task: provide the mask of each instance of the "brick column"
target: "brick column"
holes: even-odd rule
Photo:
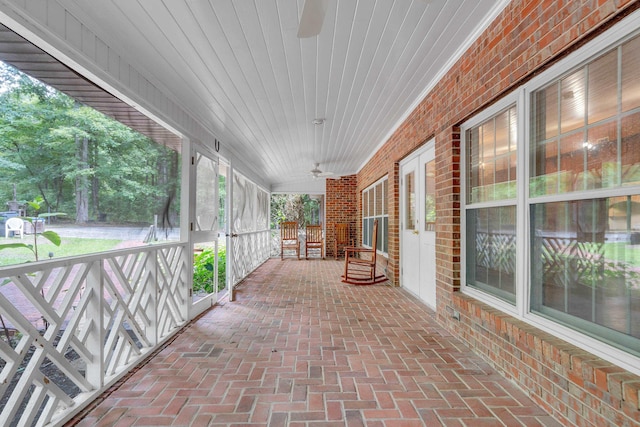
[[[357,214],[358,212],[359,200],[357,190],[357,179],[356,175],[350,175],[335,179],[326,179],[326,254],[329,258],[336,255],[333,253],[335,237],[335,224],[340,223],[348,223],[350,228],[350,237],[355,240],[359,222]]]
[[[460,220],[460,133],[459,127],[453,127],[445,130],[436,137],[436,177],[436,263],[437,267],[436,278],[438,310],[438,316],[445,316],[452,311],[452,293],[460,290],[460,241],[461,237]]]

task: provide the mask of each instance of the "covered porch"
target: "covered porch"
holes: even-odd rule
[[[312,425],[335,426],[423,426],[497,425],[550,426],[559,425],[518,388],[499,374],[460,341],[438,325],[433,312],[406,291],[383,284],[371,286],[352,286],[339,282],[343,262],[331,260],[306,261],[270,259],[247,277],[236,289],[236,302],[225,301],[192,322],[129,376],[125,378],[69,423],[78,426],[243,425],[298,426]]]
[[[0,425],[369,425],[640,425],[640,250],[638,246],[640,181],[640,1],[561,2],[513,0],[379,2],[308,0],[236,2],[229,0],[174,1],[0,0],[0,36],[7,62],[148,136],[170,153],[176,184],[166,198],[174,207],[175,240],[64,257],[0,268],[0,284],[23,294],[34,317],[0,291],[0,312],[9,325],[0,347]],[[357,288],[340,282],[340,261],[273,260],[269,197],[279,193],[309,193],[324,199],[323,223],[329,254],[336,224],[348,224],[354,245],[375,246],[388,283]],[[211,291],[194,291],[194,252],[213,247]],[[312,37],[296,34],[308,3],[328,4],[324,29]],[[224,290],[214,287],[219,265],[226,266]],[[18,155],[25,144],[5,139]],[[123,206],[145,206],[139,196]],[[80,201],[89,193],[67,190]],[[72,172],[88,173],[82,160]],[[117,160],[117,149],[100,159]],[[16,165],[0,158],[6,171]]]

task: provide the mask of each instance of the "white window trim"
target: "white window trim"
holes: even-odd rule
[[[529,126],[530,94],[578,67],[601,55],[613,46],[624,42],[640,33],[640,11],[636,11],[607,31],[526,83],[522,87],[467,121],[461,127],[461,192],[463,196],[461,202],[461,292],[528,323],[631,372],[640,376],[640,358],[601,341],[576,331],[530,311],[530,270],[529,253],[530,237],[528,231],[530,226],[528,213],[530,204],[528,189],[529,165]],[[518,123],[517,220],[516,306],[514,306],[483,291],[466,286],[466,212],[468,208],[466,202],[467,181],[466,160],[466,130],[479,124],[515,103],[517,104]],[[593,191],[534,198],[536,203],[583,198],[587,193],[589,198],[599,196]],[[596,192],[609,197],[615,196],[619,192],[628,193],[629,187],[622,190],[613,189]],[[478,203],[470,205],[475,209],[487,206],[496,206],[500,203]]]
[[[389,184],[388,175],[385,175],[374,183],[362,190],[360,197],[361,197],[362,205],[363,206],[362,210],[364,213],[364,194],[368,191],[374,188],[378,185],[382,185],[383,181],[387,181],[387,192],[383,194],[383,198],[388,196],[389,188]],[[362,221],[360,225],[361,233],[364,238],[364,220],[368,218],[389,218],[388,205],[387,206],[387,213],[380,215],[366,216],[362,215]],[[377,254],[388,258],[388,252],[384,252],[380,250],[376,250]],[[388,230],[383,230],[387,232],[386,233],[387,247],[388,245],[389,235]],[[363,239],[362,246],[368,248],[372,247],[367,244],[365,244]],[[385,227],[379,223],[378,227]],[[373,193],[375,196],[375,189]],[[375,207],[375,201],[374,204]]]
[[[461,195],[461,231],[461,281],[461,292],[487,303],[496,308],[515,316],[518,316],[521,311],[520,291],[519,284],[523,281],[521,263],[524,249],[521,245],[517,245],[516,254],[516,302],[515,306],[495,296],[473,287],[466,286],[466,245],[467,241],[466,228],[466,211],[472,209],[480,209],[488,207],[510,206],[514,205],[513,199],[467,204],[467,150],[466,131],[477,126],[507,109],[515,104],[518,120],[517,139],[517,155],[518,165],[516,174],[517,186],[522,180],[522,154],[525,150],[520,120],[523,113],[522,91],[516,91],[508,95],[466,122],[461,127],[461,151],[462,155],[461,170]],[[520,210],[521,190],[518,186],[517,197],[515,202],[517,227],[516,232],[516,241],[519,242],[524,232],[521,228],[522,220]]]

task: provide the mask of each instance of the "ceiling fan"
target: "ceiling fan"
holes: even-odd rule
[[[319,178],[333,175],[333,172],[323,172],[319,167],[319,163],[314,163],[314,167],[310,172],[311,176],[315,179]]]
[[[320,33],[328,6],[328,0],[305,0],[298,29],[297,38],[308,38],[316,36]]]
[[[321,30],[328,6],[329,0],[305,0],[299,24],[297,36],[299,38],[308,38],[317,36]],[[430,4],[433,0],[422,0],[425,4]]]

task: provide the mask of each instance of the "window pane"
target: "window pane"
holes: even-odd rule
[[[383,242],[384,242],[382,251],[385,253],[388,253],[388,236],[389,222],[388,217],[385,216],[383,219],[384,231],[383,238]]]
[[[563,177],[566,173],[558,174],[559,150],[559,143],[555,138],[550,141],[545,143],[543,142],[536,145],[532,144],[531,155],[531,165],[530,196],[533,197],[543,195],[558,193],[558,185],[565,180]]]
[[[587,162],[586,169],[595,173],[597,179],[596,188],[605,187],[603,188],[618,186],[620,185],[617,140],[618,142],[617,129],[617,120],[603,123],[589,129],[588,132],[587,143],[585,149],[587,153]]]
[[[466,131],[466,143],[467,175],[467,203],[473,203],[482,201],[479,194],[479,186],[481,185],[479,181],[480,175],[479,134],[479,126]]]
[[[559,134],[559,116],[558,112],[559,98],[559,84],[557,83],[536,92],[532,95],[532,119],[533,123],[532,134],[533,141],[543,141],[556,136]]]
[[[371,215],[368,208],[369,204],[369,194],[370,192],[368,190],[363,192],[363,202],[362,206],[363,212],[363,217],[368,217]]]
[[[511,303],[515,303],[516,235],[516,206],[505,206],[480,209],[468,210],[466,218],[466,230],[467,234],[466,251],[466,285],[483,290]]]
[[[516,122],[516,110],[514,106],[478,126],[467,131],[466,135],[467,153],[468,186],[467,199],[468,203],[482,202],[507,199],[516,197],[516,189],[515,162],[510,164],[511,155],[516,153],[517,142],[515,139],[517,135]],[[510,174],[511,168],[514,173]]]
[[[494,194],[495,186],[493,185],[495,182],[495,166],[494,162],[485,162],[481,164],[481,179],[480,196],[483,201],[490,201],[495,200]]]
[[[637,136],[640,132],[640,117],[637,112],[625,116],[618,113],[640,107],[640,76],[637,71],[640,60],[640,38],[636,38],[613,50],[546,88],[531,94],[532,114],[531,133],[534,137],[531,146],[531,162],[530,197],[603,188],[612,188],[627,184],[640,184],[640,140]],[[559,97],[561,126],[558,133],[551,131],[557,121],[545,111],[553,102],[553,93]],[[561,89],[559,93],[553,89],[559,84]],[[585,104],[588,117],[585,121]]]
[[[368,208],[369,216],[373,216],[375,215],[374,206],[375,199],[374,188],[372,188],[368,190],[369,195],[368,202]]]
[[[368,219],[364,219],[363,222],[363,234],[362,241],[363,245],[368,246],[372,245],[371,244],[371,237],[369,231],[369,222],[373,220]]]
[[[367,245],[370,247],[373,241],[373,233],[374,219],[369,219],[367,225],[367,229],[368,241]]]
[[[425,163],[425,231],[435,231],[436,211],[436,200],[435,177],[435,160]]]
[[[386,253],[388,244],[388,218],[386,217],[387,205],[387,200],[386,193],[389,180],[385,178],[363,191],[362,201],[363,205],[362,209],[363,213],[362,232],[362,244],[370,248],[373,241],[373,223],[376,218],[379,224],[378,228],[377,243],[377,249]]]
[[[584,148],[585,137],[582,131],[562,137],[559,144],[560,150],[560,173],[558,177],[558,181],[557,192],[560,193],[569,191],[593,188],[593,179],[589,173],[585,173],[586,151]]]
[[[405,230],[414,230],[416,221],[416,207],[415,180],[414,173],[413,171],[409,173],[404,176],[405,184],[405,217],[404,226]]]
[[[218,201],[216,199],[216,188],[211,184],[217,181],[216,173],[217,169],[216,161],[205,156],[200,153],[196,153],[196,187],[195,210],[195,231],[215,231],[217,226]]]
[[[517,148],[517,114],[515,108],[511,108],[511,109],[507,111],[508,117],[509,147],[509,151],[513,153]]]
[[[611,117],[617,114],[618,97],[617,94],[617,56],[618,58],[617,49],[598,59],[588,66],[588,120],[589,124],[597,122]]]
[[[516,171],[517,165],[517,154],[513,152],[510,156],[509,161],[509,181],[513,183],[512,187],[513,187],[515,191],[516,187],[515,182],[517,178],[517,169]]]
[[[494,147],[495,149],[494,156],[499,157],[509,153],[510,149],[510,140],[511,136],[510,132],[510,128],[509,111],[505,111],[497,116],[495,119],[495,143]]]
[[[386,215],[388,214],[388,180],[386,179],[382,182],[383,188],[383,214]]]
[[[640,106],[640,75],[638,71],[640,68],[640,36],[626,43],[622,47],[622,111],[625,112]]]
[[[640,282],[640,233],[633,230],[640,230],[640,196],[627,196],[531,205],[532,238],[531,243],[531,309],[580,331],[596,336],[606,336],[609,342],[640,352],[640,346]]]
[[[621,138],[622,180],[622,184],[632,184],[636,185],[640,184],[640,113],[636,113],[625,117],[621,121]]]
[[[481,148],[481,161],[485,163],[489,162],[495,155],[495,126],[494,119],[485,122],[480,128]]]
[[[565,133],[569,131],[577,129],[584,126],[585,104],[586,97],[585,82],[585,71],[582,69],[561,80],[561,103],[560,132]]]

